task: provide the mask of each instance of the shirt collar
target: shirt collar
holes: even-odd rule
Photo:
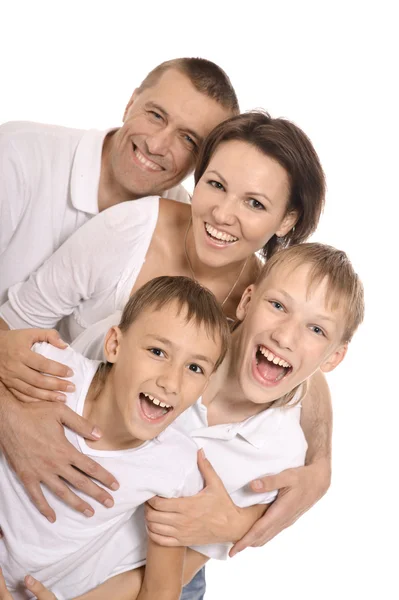
[[[270,408],[241,422],[237,423],[221,424],[212,426],[208,426],[207,421],[207,409],[200,400],[193,407],[203,426],[190,432],[192,437],[199,437],[214,438],[226,440],[230,440],[237,436],[239,436],[255,447],[262,448],[270,436],[276,432],[280,426],[283,408]]]
[[[85,132],[78,145],[75,154],[72,167],[70,187],[71,191],[71,200],[74,207],[78,210],[94,215],[99,212],[98,203],[98,192],[101,170],[101,160],[103,144],[106,135],[118,128],[111,128],[105,131],[89,130]]]

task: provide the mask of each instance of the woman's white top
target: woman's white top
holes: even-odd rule
[[[89,327],[124,307],[144,262],[157,223],[159,210],[159,196],[154,196],[126,202],[105,210],[78,229],[26,282],[16,284],[10,288],[7,301],[0,309],[0,315],[12,329],[35,327],[54,328],[64,316],[59,328],[64,341],[69,342],[76,338]]]

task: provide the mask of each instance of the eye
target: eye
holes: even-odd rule
[[[165,357],[165,355],[163,351],[160,348],[152,347],[148,349],[150,353],[158,357]]]
[[[320,327],[316,326],[311,326],[310,328],[315,334],[319,336],[326,337],[326,335],[325,333]]]
[[[189,370],[195,373],[200,374],[204,374],[204,370],[198,364],[192,363],[188,366]]]
[[[269,301],[271,305],[275,308],[280,311],[284,311],[284,306],[277,301]]]
[[[256,210],[266,210],[264,205],[259,201],[253,198],[249,198],[247,201],[247,204],[252,208]]]
[[[153,119],[158,121],[162,121],[163,119],[162,115],[161,115],[155,111],[151,110],[147,112]]]
[[[193,147],[193,149],[197,149],[197,144],[195,140],[189,135],[188,134],[184,134],[183,138],[189,145]]]
[[[211,186],[219,190],[225,191],[225,189],[223,185],[219,182],[215,180],[210,180],[206,183]]]

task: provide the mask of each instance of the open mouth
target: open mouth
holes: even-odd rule
[[[164,170],[164,168],[150,160],[145,156],[142,153],[134,143],[133,144],[133,152],[136,159],[140,164],[141,165],[148,170],[153,171],[160,171]]]
[[[262,380],[269,384],[278,383],[284,379],[292,370],[292,366],[286,361],[273,353],[263,345],[258,345],[255,356],[256,360],[256,369]]]
[[[227,246],[236,242],[240,239],[225,232],[220,231],[208,223],[204,224],[206,234],[213,242],[221,246]]]
[[[141,410],[145,418],[153,423],[157,423],[163,420],[167,414],[173,410],[173,407],[161,401],[155,397],[147,393],[139,393],[139,398]]]

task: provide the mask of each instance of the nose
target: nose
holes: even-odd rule
[[[173,141],[173,136],[171,131],[167,127],[165,128],[159,129],[151,135],[147,136],[146,141],[146,145],[148,149],[149,154],[161,156],[165,156],[170,149]]]
[[[237,218],[237,203],[234,197],[233,197],[228,194],[224,194],[222,198],[219,200],[218,204],[213,207],[212,211],[212,215],[216,224],[221,225],[225,224],[228,225],[233,225]]]
[[[157,378],[157,385],[164,390],[164,393],[169,394],[175,395],[179,393],[181,386],[181,380],[182,374],[181,370],[178,366],[174,366],[169,364],[164,367],[162,371]]]
[[[293,318],[288,317],[281,320],[275,327],[272,333],[272,339],[277,343],[280,348],[293,351],[297,348],[298,344],[299,336],[299,326]]]

